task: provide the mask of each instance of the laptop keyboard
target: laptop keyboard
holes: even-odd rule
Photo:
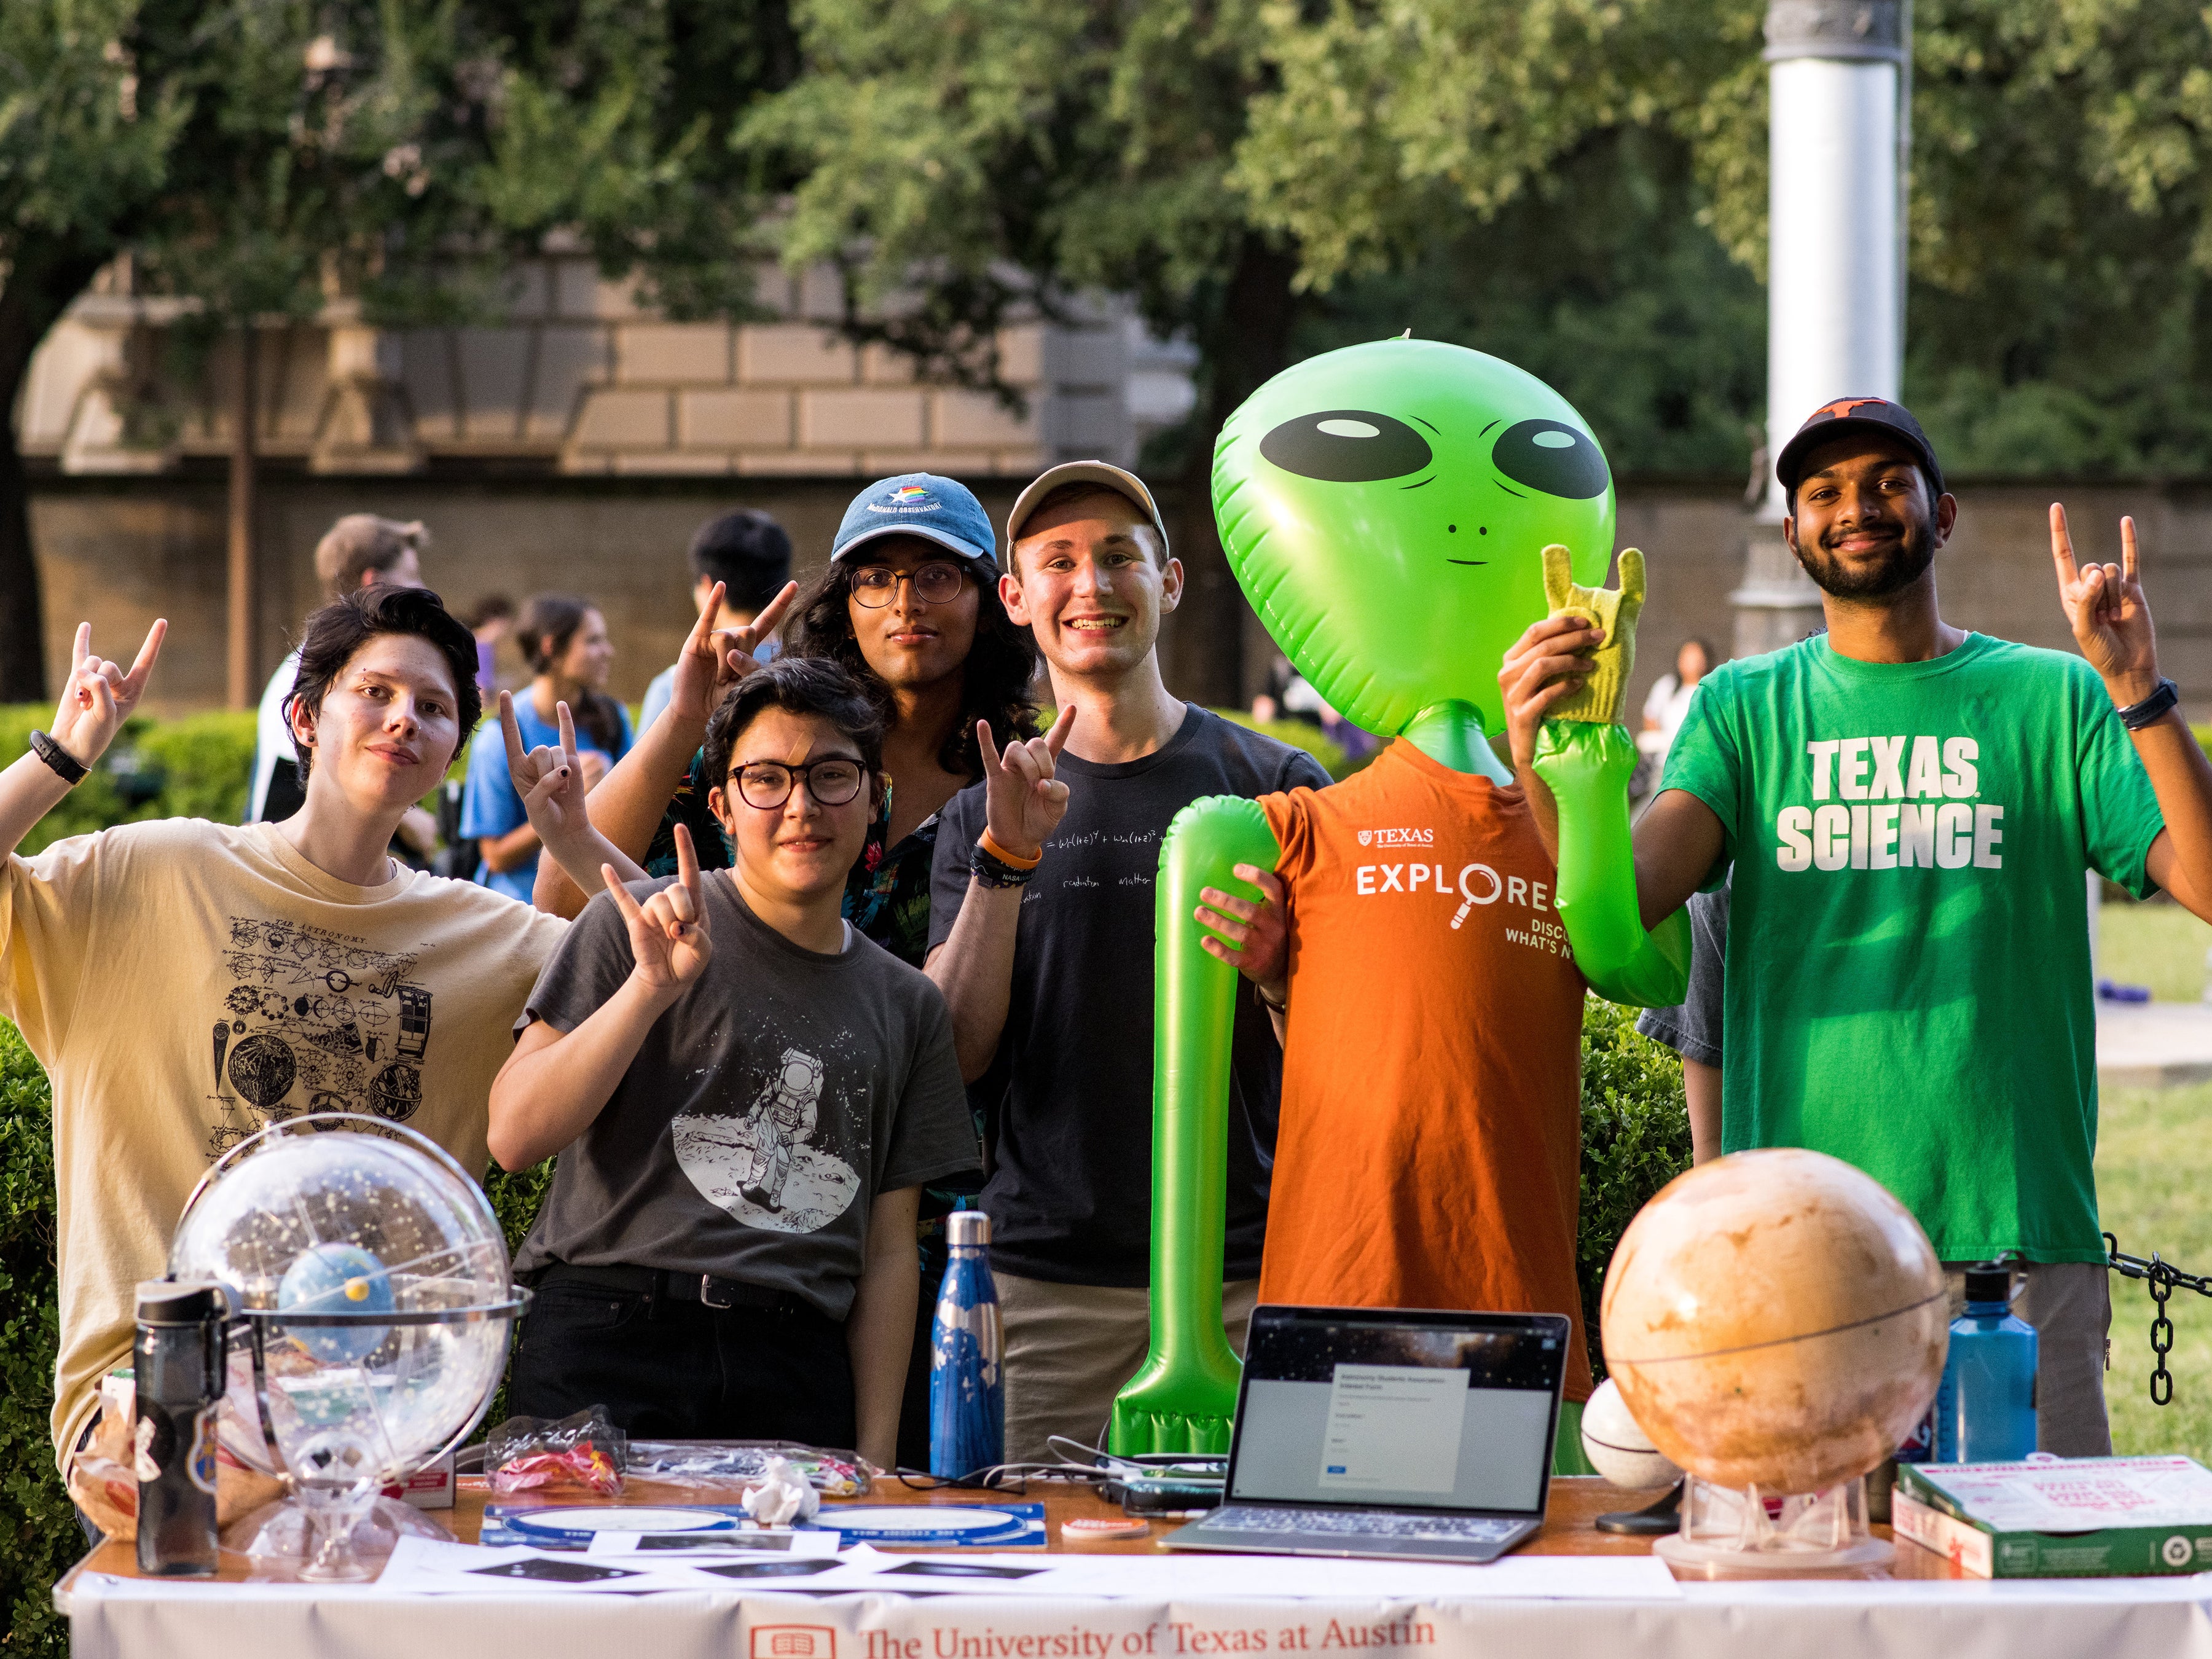
[[[1206,1530],[1256,1534],[1340,1534],[1352,1536],[1490,1541],[1505,1539],[1524,1523],[1509,1519],[1455,1515],[1427,1516],[1358,1510],[1323,1510],[1230,1505],[1214,1510],[1206,1519]]]

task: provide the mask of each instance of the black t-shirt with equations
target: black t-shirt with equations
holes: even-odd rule
[[[1063,753],[1056,774],[1070,786],[1068,808],[1023,897],[1006,1026],[987,1088],[995,1154],[981,1202],[993,1224],[993,1265],[1009,1273],[1051,1282],[1139,1287],[1150,1280],[1156,882],[1162,841],[1176,813],[1202,797],[1261,795],[1332,781],[1312,756],[1189,704],[1179,730],[1158,751],[1133,762],[1097,765]],[[1259,1271],[1280,1091],[1281,1054],[1263,1011],[1239,988],[1231,1064],[1224,1277],[1250,1279]],[[970,854],[987,822],[983,785],[963,789],[944,810],[933,866],[931,947],[948,939],[969,889]]]
[[[934,985],[848,925],[847,947],[834,956],[802,949],[755,917],[725,873],[709,872],[702,883],[714,954],[701,977],[654,1023],[605,1108],[561,1157],[544,1205],[515,1262],[520,1272],[550,1265],[630,1266],[722,1277],[798,1294],[836,1320],[847,1316],[863,1264],[867,1217],[877,1195],[977,1170],[981,1156],[954,1050],[950,1016]],[[571,1032],[620,988],[634,968],[625,922],[604,892],[578,916],[532,993],[517,1030],[535,1018]],[[663,878],[629,884],[639,901],[672,884]]]

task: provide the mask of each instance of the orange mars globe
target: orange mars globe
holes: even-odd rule
[[[1778,1149],[1733,1154],[1682,1175],[1656,1194],[1625,1231],[1609,1266],[1601,1305],[1604,1361],[1635,1421],[1670,1461],[1711,1483],[1772,1494],[1809,1493],[1869,1471],[1888,1456],[1926,1411],[1939,1384],[1947,1351],[1948,1315],[1944,1279],[1934,1249],[1914,1217],[1875,1180],[1847,1164],[1810,1150]]]

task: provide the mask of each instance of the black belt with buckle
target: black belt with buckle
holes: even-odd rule
[[[743,1307],[798,1312],[819,1310],[796,1293],[708,1274],[695,1274],[628,1266],[582,1266],[557,1262],[550,1265],[546,1278],[644,1295],[654,1301],[696,1302],[714,1310]]]

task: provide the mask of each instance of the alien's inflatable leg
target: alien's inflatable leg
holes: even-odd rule
[[[1229,1082],[1238,971],[1200,948],[1204,931],[1194,916],[1205,886],[1258,896],[1230,872],[1240,861],[1273,870],[1281,850],[1258,805],[1247,798],[1216,797],[1197,801],[1177,814],[1163,844],[1156,895],[1155,1058],[1150,1350],[1144,1364],[1116,1397],[1109,1444],[1117,1454],[1227,1452],[1241,1368],[1225,1334],[1222,1310]]]
[[[1601,997],[1630,1006],[1668,1007],[1682,1001],[1687,981],[1691,938],[1686,909],[1678,909],[1647,933],[1638,910],[1626,785],[1638,758],[1633,738],[1623,726],[1574,720],[1547,720],[1540,729],[1533,765],[1556,799],[1559,844],[1556,902],[1578,967]]]

